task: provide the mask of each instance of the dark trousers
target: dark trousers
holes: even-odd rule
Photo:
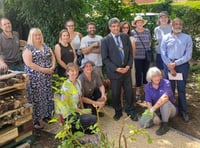
[[[177,80],[179,81],[171,80],[170,81],[172,89],[175,95],[176,84],[177,85],[178,97],[178,104],[180,113],[187,113],[187,109],[186,96],[186,82],[188,77],[189,71],[189,63],[186,63],[184,64],[178,66],[177,65],[175,69],[177,73],[182,73],[183,75],[183,80]],[[168,72],[169,72],[167,67],[165,64],[164,67],[165,77],[168,78]]]
[[[121,99],[120,98],[121,94],[121,90],[123,90],[120,88],[123,88],[126,101],[125,99],[125,112],[129,115],[133,113],[133,91],[132,86],[131,75],[123,75],[121,78],[117,79],[110,79],[111,83],[112,95],[112,100],[113,106],[115,110],[115,114],[122,113]]]
[[[94,101],[96,101],[101,97],[101,93],[99,89],[100,88],[96,88],[91,96],[84,96]],[[88,104],[84,103],[84,107],[86,108],[90,108],[92,112],[92,114],[96,115],[97,114],[96,109],[92,104]]]
[[[69,121],[71,125],[71,129],[72,133],[76,132],[77,131],[81,131],[87,134],[91,134],[92,132],[89,128],[90,126],[95,124],[97,121],[97,117],[95,115],[87,114],[83,114],[81,115],[77,113],[74,115],[69,115],[67,119],[64,119]],[[80,120],[80,124],[82,126],[78,129],[77,130],[76,124],[78,120]]]
[[[135,63],[136,77],[136,87],[138,87],[142,86],[142,85],[147,83],[146,79],[146,75],[150,64],[146,59],[135,59]]]
[[[22,63],[18,63],[20,64],[14,64],[8,65],[9,69],[16,71],[24,71],[24,64]]]

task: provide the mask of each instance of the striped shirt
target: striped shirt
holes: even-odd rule
[[[151,40],[151,35],[149,29],[144,29],[144,31],[142,32],[137,32],[134,30],[132,30],[132,35],[136,40],[136,52],[135,59],[145,59],[145,50],[148,50],[150,48],[150,44],[152,39]],[[143,44],[141,43],[143,42]],[[142,45],[144,44],[144,46]],[[145,48],[143,47],[145,46]],[[141,41],[142,39],[142,42]]]

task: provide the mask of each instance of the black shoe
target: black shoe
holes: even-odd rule
[[[98,112],[99,116],[100,117],[104,117],[104,113],[102,112]]]
[[[184,122],[188,122],[189,120],[189,115],[187,113],[183,112],[182,115],[182,119],[183,117]]]
[[[160,136],[166,134],[169,130],[170,129],[167,122],[162,122],[159,128],[156,132],[157,135]]]
[[[132,113],[133,114],[128,114],[126,115],[131,117],[129,118],[133,121],[138,121],[138,116]]]
[[[114,120],[117,121],[122,117],[122,113],[115,113],[115,115],[113,117]]]

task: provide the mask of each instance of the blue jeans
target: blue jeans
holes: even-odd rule
[[[177,80],[179,81],[171,80],[170,81],[172,89],[175,95],[176,84],[177,85],[178,97],[178,104],[180,113],[187,113],[187,109],[186,96],[186,90],[185,92],[186,86],[186,81],[188,77],[189,71],[189,63],[185,63],[183,64],[178,66],[177,65],[175,69],[177,73],[182,73],[183,75],[183,80]],[[167,67],[168,66],[164,65],[164,69],[165,77],[168,78],[168,72],[169,72]]]
[[[161,57],[161,54],[157,54],[156,57],[156,66],[161,70],[165,69],[163,67],[164,64],[163,61]]]

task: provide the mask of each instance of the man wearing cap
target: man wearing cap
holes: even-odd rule
[[[20,42],[18,33],[14,31],[12,31],[12,26],[10,20],[9,20],[6,18],[1,18],[0,21],[0,28],[1,28],[3,32],[0,35],[0,71],[7,71],[8,69],[15,70],[23,71],[24,68],[22,63],[20,60],[19,52]]]
[[[102,67],[102,60],[101,55],[100,42],[102,38],[100,35],[96,35],[96,24],[93,22],[89,22],[87,25],[87,29],[88,35],[87,35],[82,38],[80,47],[81,51],[84,55],[85,58],[93,62],[95,65],[94,69],[101,77],[103,80]]]
[[[185,92],[187,78],[189,73],[189,60],[191,59],[192,55],[192,51],[193,45],[192,40],[190,36],[182,32],[183,23],[181,19],[177,18],[176,18],[172,20],[172,32],[166,35],[163,39],[161,43],[161,56],[164,63],[164,68],[165,78],[169,78],[170,74],[172,76],[171,78],[175,77],[179,72],[180,77],[178,80],[174,79],[176,80],[169,79],[170,81],[173,92],[175,93],[176,84],[177,84],[178,98],[178,102],[179,112],[182,116],[184,121],[187,122],[189,121],[189,118],[187,110],[186,95],[186,90]]]
[[[122,109],[120,97],[121,91],[123,87],[125,98],[125,111],[130,118],[134,121],[137,121],[137,117],[134,112],[133,103],[133,94],[131,78],[131,68],[133,61],[132,47],[129,36],[126,34],[120,33],[120,22],[118,18],[111,18],[108,23],[109,28],[110,30],[110,34],[109,34],[102,40],[101,45],[101,51],[103,63],[105,64],[108,78],[110,79],[112,92],[112,98],[113,106],[115,110],[115,114],[113,117],[114,120],[118,120],[121,118],[122,114]]]
[[[104,106],[107,100],[107,96],[106,95],[104,86],[102,81],[99,75],[93,70],[94,64],[93,62],[85,58],[82,60],[82,64],[80,68],[82,69],[83,73],[80,74],[79,79],[81,81],[82,89],[82,101],[84,105],[85,108],[89,108],[92,110],[92,114],[97,115],[97,112],[100,117],[101,117],[104,115],[102,111],[101,113],[100,111]]]
[[[159,13],[158,18],[158,23],[159,27],[158,25],[154,30],[154,34],[156,41],[156,53],[157,51],[156,60],[156,65],[161,71],[164,76],[164,70],[163,72],[164,66],[163,68],[163,63],[160,52],[160,46],[163,36],[171,32],[171,28],[170,21],[168,13],[169,12],[163,11]]]

